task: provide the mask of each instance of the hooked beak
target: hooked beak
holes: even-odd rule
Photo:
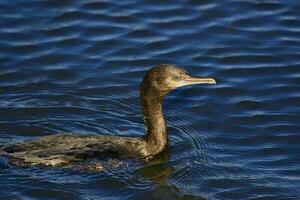
[[[207,78],[197,77],[188,76],[183,80],[182,80],[179,86],[179,87],[188,85],[199,84],[216,84],[216,83],[215,79],[211,78]]]

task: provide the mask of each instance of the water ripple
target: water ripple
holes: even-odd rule
[[[146,71],[152,66],[159,63],[174,63],[181,66],[191,73],[200,76],[210,76],[217,79],[217,85],[188,87],[174,91],[167,97],[164,105],[169,134],[169,150],[150,163],[138,163],[126,161],[128,168],[108,171],[100,174],[94,174],[42,168],[20,169],[11,167],[4,158],[0,160],[3,199],[141,199],[146,197],[150,199],[299,199],[299,112],[300,103],[299,88],[300,32],[299,1],[283,1],[233,0],[220,2],[202,1],[159,2],[115,1],[39,1],[0,1],[0,144],[19,141],[39,136],[67,132],[87,134],[134,135],[143,136],[144,128],[139,102],[139,84]]]

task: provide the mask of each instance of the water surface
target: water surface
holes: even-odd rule
[[[16,1],[0,1],[0,144],[31,139],[35,137],[67,132],[86,134],[134,135],[143,136],[144,127],[139,104],[139,84],[146,71],[154,65],[161,63],[175,63],[195,75],[215,77],[218,84],[214,86],[197,86],[178,89],[167,96],[164,106],[168,125],[170,145],[168,151],[147,165],[128,160],[128,168],[98,173],[87,173],[57,169],[31,168],[18,168],[8,165],[5,159],[0,160],[0,199],[78,199],[82,200],[103,199],[215,199],[300,199],[300,92],[300,4],[298,0],[280,1],[251,0],[203,1],[97,1],[93,0],[79,1],[22,0]]]

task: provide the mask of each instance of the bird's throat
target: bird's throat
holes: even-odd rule
[[[150,92],[142,92],[141,95],[141,105],[145,123],[146,129],[145,141],[146,141],[148,152],[152,155],[158,154],[160,152],[165,148],[167,141],[167,129],[165,120],[163,114],[162,103],[162,99],[157,97],[149,91]]]

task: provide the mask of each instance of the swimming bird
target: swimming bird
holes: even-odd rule
[[[76,162],[92,158],[106,158],[108,157],[121,159],[128,158],[134,158],[148,160],[161,152],[165,149],[167,142],[167,128],[163,113],[162,103],[165,96],[171,91],[179,87],[196,84],[216,84],[216,81],[212,78],[195,77],[188,75],[186,71],[172,64],[159,64],[148,71],[145,76],[140,86],[140,102],[146,128],[145,135],[141,137],[127,136],[95,135],[65,134],[59,134],[41,137],[34,140],[26,141],[18,143],[5,145],[0,148],[0,155],[8,157],[11,163],[22,166],[42,165],[51,166],[64,166]]]

